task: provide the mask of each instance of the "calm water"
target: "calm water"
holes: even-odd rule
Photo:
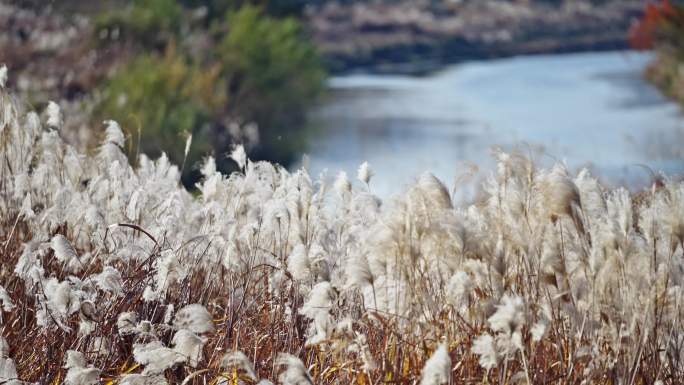
[[[684,174],[684,120],[678,107],[660,96],[657,90],[643,80],[641,74],[651,58],[649,54],[628,52],[523,57],[456,65],[426,77],[374,75],[349,75],[330,79],[330,98],[314,115],[314,121],[320,132],[312,141],[309,153],[309,170],[316,175],[327,168],[332,176],[342,170],[355,177],[358,165],[367,159],[376,173],[371,183],[372,191],[383,196],[399,192],[424,171],[430,170],[451,187],[459,176],[476,167],[480,178],[493,170],[491,147],[498,146],[508,150],[516,148],[531,154],[538,163],[547,165],[557,160],[565,161],[572,170],[587,167],[608,183],[637,187],[649,182],[649,175],[639,163],[670,174]]]

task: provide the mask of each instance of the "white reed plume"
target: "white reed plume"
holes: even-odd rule
[[[124,312],[118,315],[117,321],[117,325],[118,333],[123,336],[128,335],[136,334],[137,330],[138,315],[134,312]]]
[[[105,130],[106,137],[105,142],[114,144],[119,147],[123,148],[125,141],[125,137],[122,131],[120,125],[116,121],[112,120],[105,120],[104,123],[106,127]]]
[[[247,163],[247,156],[243,145],[236,145],[233,149],[230,155],[230,158],[233,159],[241,170],[244,170]]]
[[[275,361],[276,366],[283,367],[286,369],[279,374],[278,379],[282,385],[313,385],[314,383],[307,369],[299,358],[290,354],[284,353],[279,353]]]
[[[185,362],[188,358],[188,356],[183,355],[170,348],[166,347],[161,341],[153,341],[147,344],[134,344],[133,349],[134,360],[145,367],[142,374],[150,375],[160,374],[177,364]]]
[[[368,185],[370,181],[374,174],[374,173],[370,166],[368,162],[363,162],[359,167],[357,173],[357,178],[362,182]]]
[[[451,359],[445,343],[442,343],[427,361],[423,368],[421,381],[420,385],[437,385],[448,384],[451,379]]]
[[[175,306],[172,304],[167,304],[166,307],[164,314],[163,323],[166,324],[170,324],[173,318],[175,310]]]
[[[155,299],[160,295],[166,292],[168,288],[181,281],[189,274],[189,272],[185,265],[180,262],[178,253],[177,253],[172,250],[165,250],[161,253],[161,257],[155,261],[155,266],[157,270],[155,277],[157,289],[153,293],[149,291],[148,296],[151,300]]]
[[[98,383],[99,381],[101,370],[93,367],[92,366],[88,367],[83,353],[72,350],[68,350],[66,358],[64,368],[68,369],[64,381],[68,385],[93,385]]]
[[[579,191],[573,180],[569,176],[564,167],[557,165],[548,173],[541,176],[541,190],[543,207],[548,213],[553,222],[562,215],[566,215],[572,219],[577,229],[581,233],[585,232],[580,211],[582,206]]]
[[[15,306],[12,300],[6,290],[1,284],[0,287],[0,304],[2,305],[2,309],[6,312],[9,312],[13,310]]]
[[[88,345],[87,351],[91,354],[95,355],[96,358],[101,359],[106,358],[116,351],[116,346],[113,341],[109,336],[90,336],[90,342]]]
[[[488,320],[490,326],[494,331],[508,333],[512,333],[519,330],[525,323],[526,318],[524,302],[521,296],[517,296],[503,295],[500,305],[497,305],[497,310]]]
[[[0,336],[0,382],[4,381],[8,381],[10,383],[17,378],[17,374],[16,367],[13,360],[9,358],[9,345],[4,337]]]
[[[167,385],[168,383],[164,377],[160,375],[129,374],[124,374],[119,380],[118,384],[121,385]]]
[[[500,358],[497,349],[494,337],[488,334],[483,334],[474,340],[472,350],[473,353],[480,356],[479,361],[480,366],[488,370],[495,368],[498,364]]]
[[[256,381],[258,378],[256,372],[252,363],[249,359],[243,352],[239,351],[234,351],[225,354],[221,361],[221,367],[224,368],[231,367],[235,367],[241,369],[246,372],[250,379]]]
[[[206,340],[198,336],[189,330],[181,329],[174,334],[172,341],[174,347],[174,351],[183,356],[186,357],[188,363],[192,368],[197,367],[198,363],[203,359],[203,348]]]
[[[459,306],[463,305],[463,303],[468,297],[470,293],[474,286],[473,281],[467,273],[463,271],[457,271],[450,279],[448,285],[447,291],[450,299],[454,305]]]
[[[317,314],[322,312],[327,313],[332,306],[333,289],[330,282],[324,281],[315,285],[311,291],[308,300],[305,302],[300,310],[301,314],[313,319]]]
[[[63,124],[63,118],[61,109],[58,104],[53,101],[49,101],[46,109],[47,117],[48,117],[46,123],[48,127],[55,129],[60,129]]]
[[[332,321],[329,312],[332,306],[332,302],[333,290],[331,284],[326,280],[315,285],[309,294],[309,298],[302,306],[299,313],[314,321],[312,325],[315,332],[307,339],[307,345],[315,345],[327,339],[332,328]]]
[[[425,171],[418,179],[417,187],[422,194],[425,200],[424,204],[434,205],[435,208],[452,208],[451,198],[446,187],[434,174]]]
[[[78,256],[76,252],[68,240],[61,234],[56,234],[51,240],[50,244],[55,253],[55,257],[61,262],[66,264],[70,264],[73,260],[77,260]]]
[[[0,336],[0,359],[3,358],[8,358],[9,356],[9,345],[7,341],[4,337]]]
[[[19,215],[25,219],[33,219],[35,216],[35,212],[33,211],[33,207],[31,199],[31,194],[27,193],[24,198],[20,209]]]
[[[312,277],[311,266],[311,262],[309,258],[306,246],[302,244],[297,244],[293,249],[288,258],[287,268],[294,278],[301,281],[304,281]]]
[[[8,79],[8,70],[6,65],[4,64],[0,66],[0,89],[6,88],[5,87]]]
[[[199,304],[191,304],[184,307],[177,312],[174,319],[174,326],[179,329],[186,329],[193,332],[193,333],[200,334],[214,331],[214,324],[211,315],[203,305]]]
[[[347,284],[350,287],[357,286],[361,288],[373,284],[374,276],[372,272],[367,258],[362,255],[357,255],[349,259],[347,270],[348,281]]]
[[[0,379],[3,382],[8,381],[6,382],[12,383],[12,381],[17,379],[18,377],[16,366],[13,360],[9,358],[4,358],[0,357]]]
[[[81,303],[79,293],[73,289],[68,281],[59,282],[56,278],[52,278],[42,282],[43,291],[46,301],[44,308],[38,311],[42,313],[38,323],[45,328],[51,326],[53,322],[57,322],[61,329],[69,329],[66,325],[62,323],[69,316],[79,311]]]
[[[118,296],[123,295],[123,281],[121,273],[115,268],[110,266],[105,266],[100,274],[95,275],[93,279],[97,286],[97,287],[106,292],[113,294],[114,296]]]
[[[184,156],[186,159],[188,155],[191,147],[193,135],[191,134],[189,134],[186,140],[186,142],[184,152]]]
[[[543,319],[538,322],[534,324],[530,331],[531,332],[533,341],[537,342],[541,341],[544,336],[546,333],[548,325],[548,321],[544,319]]]
[[[334,183],[334,187],[336,191],[339,196],[346,200],[351,193],[352,189],[351,183],[348,178],[346,172],[340,171],[337,176]]]

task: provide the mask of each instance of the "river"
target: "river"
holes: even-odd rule
[[[649,53],[609,52],[521,57],[486,61],[475,61],[451,66],[427,76],[417,77],[393,75],[352,74],[329,79],[329,96],[311,116],[316,133],[310,142],[307,167],[314,176],[327,169],[329,179],[342,169],[352,178],[362,161],[368,161],[375,173],[370,185],[373,192],[384,197],[401,192],[424,171],[432,172],[452,188],[458,183],[461,199],[467,199],[475,184],[495,169],[491,148],[500,147],[508,151],[516,149],[530,155],[538,164],[547,166],[561,160],[574,172],[586,166],[607,184],[640,188],[649,183],[649,172],[641,165],[670,174],[684,174],[684,121],[679,107],[661,96],[658,91],[643,79],[642,73],[652,57]],[[463,176],[472,174],[468,183]]]

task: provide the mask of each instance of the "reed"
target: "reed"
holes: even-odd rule
[[[368,164],[361,165],[356,182],[341,173],[331,186],[324,179],[312,179],[304,169],[292,173],[275,164],[249,161],[239,146],[231,154],[242,170],[227,176],[217,172],[213,158],[205,159],[197,194],[188,193],[180,183],[180,170],[164,156],[153,161],[142,154],[133,168],[122,150],[127,140],[117,123],[108,121],[105,141],[93,153],[79,153],[61,139],[62,113],[53,103],[42,118],[0,86],[0,383],[83,384],[372,384],[679,384],[684,376],[684,332],[681,306],[684,269],[684,184],[664,176],[649,190],[634,196],[623,189],[608,190],[585,170],[573,176],[561,163],[549,170],[539,169],[521,154],[497,152],[498,168],[482,186],[484,198],[472,204],[458,204],[441,181],[427,172],[405,191],[385,202],[372,194],[372,170]]]

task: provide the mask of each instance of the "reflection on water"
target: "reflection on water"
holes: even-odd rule
[[[563,160],[574,170],[587,166],[608,183],[638,186],[648,182],[648,174],[638,163],[669,174],[683,174],[684,123],[678,106],[666,100],[640,76],[650,58],[649,53],[613,52],[554,56],[540,56],[468,63],[453,66],[427,77],[372,75],[351,75],[334,78],[330,81],[331,96],[312,116],[319,133],[312,141],[309,153],[309,168],[315,175],[327,168],[332,173],[342,170],[353,176],[359,164],[367,160],[377,173],[371,184],[373,192],[383,196],[398,192],[423,171],[429,170],[450,185],[473,164],[486,174],[492,170],[491,148],[496,145],[508,150],[519,149],[531,154],[538,163],[547,165],[556,160]]]

